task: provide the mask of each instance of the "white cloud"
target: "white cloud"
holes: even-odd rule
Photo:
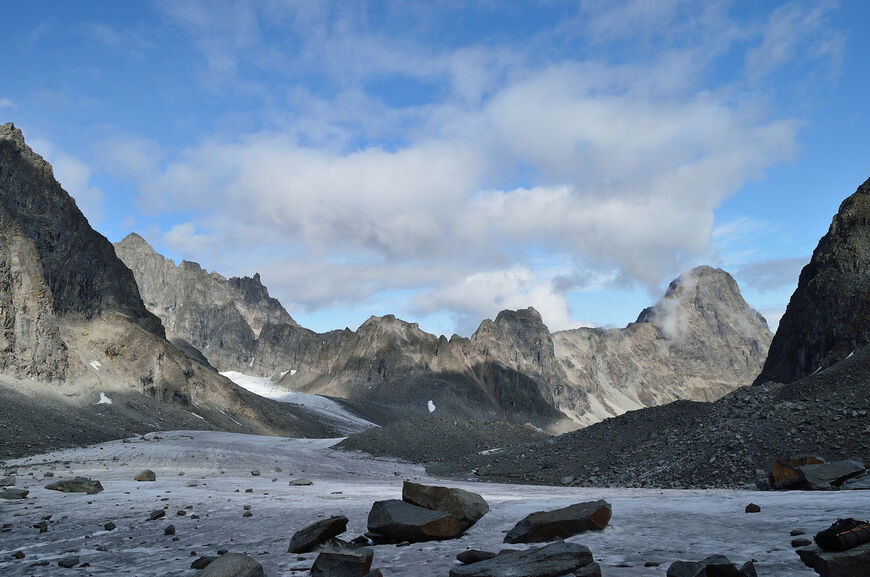
[[[843,41],[841,35],[827,27],[826,20],[835,6],[834,1],[822,1],[805,7],[795,3],[787,3],[776,9],[770,16],[763,32],[761,44],[746,54],[746,66],[749,77],[753,79],[759,79],[796,60],[813,60],[822,61],[828,66],[835,68],[839,66]]]
[[[14,108],[15,106],[14,102],[11,99],[7,98],[0,98],[0,110],[2,110],[6,108]]]
[[[476,328],[482,318],[493,318],[500,310],[525,308],[531,306],[540,312],[545,323],[551,331],[575,328],[584,324],[573,320],[569,304],[564,294],[555,291],[551,279],[541,279],[531,270],[522,266],[515,266],[508,269],[490,271],[477,273],[419,295],[415,301],[417,309],[424,314],[445,310],[455,311],[459,329],[464,334],[468,334]]]
[[[588,33],[592,47],[634,38],[657,49],[620,59],[590,49],[583,60],[549,56],[548,30],[530,39],[529,47],[470,44],[439,52],[412,34],[386,35],[364,5],[317,3],[236,4],[224,11],[196,2],[162,4],[170,20],[188,32],[206,61],[204,75],[218,86],[262,95],[259,76],[275,77],[288,106],[270,111],[270,130],[217,134],[170,156],[151,142],[133,137],[111,139],[100,153],[115,174],[138,183],[144,213],[177,215],[162,241],[198,261],[223,263],[252,252],[267,264],[263,281],[290,296],[284,300],[307,310],[372,298],[391,289],[421,292],[415,307],[426,313],[453,311],[463,318],[493,316],[496,308],[536,306],[553,329],[574,324],[564,292],[577,290],[574,271],[545,275],[536,259],[541,254],[571,262],[594,274],[642,284],[657,296],[662,284],[709,253],[750,234],[754,222],[736,221],[714,228],[714,211],[747,182],[762,178],[767,168],[795,158],[798,122],[768,114],[740,71],[737,80],[702,85],[716,55],[743,48],[763,32],[739,33],[740,23],[729,16],[726,3],[632,2],[585,4],[571,25]],[[778,40],[784,22],[800,25],[799,45],[813,44],[823,51],[825,9],[805,11],[786,7],[772,14],[760,45],[745,55],[746,75],[759,77],[795,58],[795,45]],[[392,105],[373,86],[386,79],[434,84],[414,105]],[[313,71],[329,89],[319,92],[293,79]],[[553,34],[570,34],[567,24]]]

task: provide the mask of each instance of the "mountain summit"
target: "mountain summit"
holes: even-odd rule
[[[622,329],[581,328],[553,334],[556,354],[567,376],[568,387],[557,391],[557,406],[582,422],[592,422],[630,410],[667,403],[679,399],[714,400],[740,386],[750,383],[760,370],[772,336],[765,319],[745,302],[733,277],[722,269],[699,265],[671,282],[664,296],[653,306],[642,311],[635,322]],[[585,392],[592,406],[585,414],[578,414],[573,407],[578,391]]]
[[[21,432],[16,445],[47,443],[52,438],[66,442],[104,440],[156,428],[222,428],[234,431],[329,436],[333,430],[307,419],[311,415],[248,393],[214,371],[211,367],[191,358],[167,341],[160,319],[145,308],[132,272],[117,257],[110,241],[92,229],[73,200],[55,179],[50,164],[28,147],[20,130],[11,123],[0,125],[0,420]]]
[[[759,384],[768,381],[788,383],[825,369],[870,343],[870,178],[842,202],[827,232],[820,240],[809,263],[802,270],[797,287],[781,320],[762,372],[756,380]]]

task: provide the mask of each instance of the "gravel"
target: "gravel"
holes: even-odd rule
[[[333,447],[338,449],[363,451],[372,455],[393,457],[414,463],[426,463],[460,459],[470,454],[542,440],[549,436],[531,426],[497,421],[464,421],[430,416],[398,421],[383,427],[376,427],[351,436]]]
[[[582,486],[685,488],[739,488],[753,485],[756,479],[764,476],[774,458],[814,454],[830,461],[852,458],[870,462],[870,354],[866,348],[827,370],[789,385],[772,383],[742,388],[713,403],[679,401],[666,405],[631,412],[565,435],[487,455],[473,455],[429,465],[427,470],[430,474],[501,482]]]

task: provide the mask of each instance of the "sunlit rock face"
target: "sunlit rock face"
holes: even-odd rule
[[[554,397],[558,407],[580,422],[589,423],[630,410],[667,403],[679,399],[710,401],[753,381],[761,369],[772,335],[764,318],[746,303],[735,280],[724,270],[700,266],[674,280],[659,303],[641,312],[636,322],[620,329],[581,328],[553,333],[555,354],[566,376],[566,384]],[[572,400],[577,391],[585,392],[589,405],[585,412],[574,410]]]

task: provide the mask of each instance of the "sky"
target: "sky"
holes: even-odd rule
[[[699,264],[718,265],[735,276],[747,301],[776,326],[804,266],[841,202],[870,176],[870,36],[870,2],[754,2],[660,0],[501,2],[346,2],[287,0],[248,2],[158,0],[137,2],[1,2],[0,120],[21,127],[29,145],[46,158],[94,228],[115,242],[136,231],[168,258],[190,260],[226,276],[261,274],[262,281],[299,323],[318,331],[357,326],[371,315],[394,314],[436,334],[468,334],[501,309],[534,306],[552,331],[584,326],[622,327],[660,298],[671,279]]]

